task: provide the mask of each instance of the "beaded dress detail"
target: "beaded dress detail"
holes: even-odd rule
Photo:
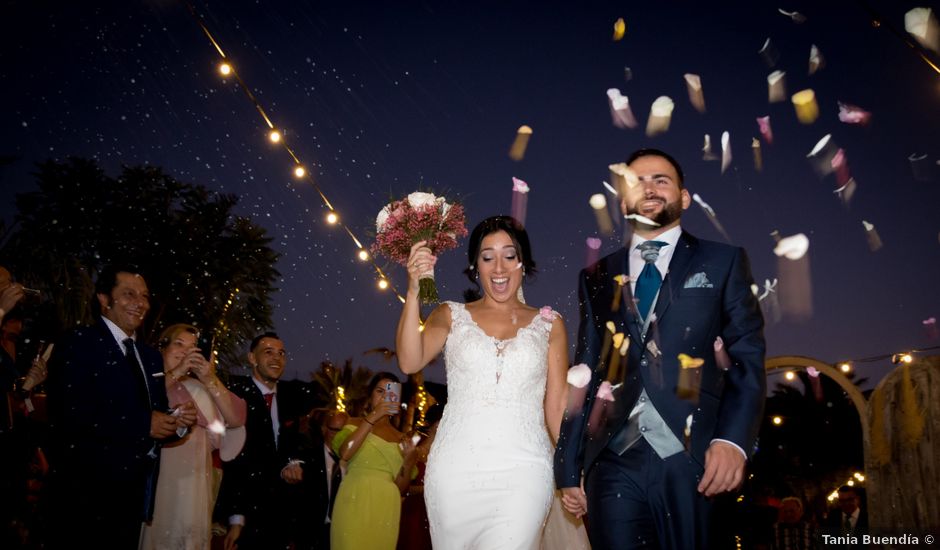
[[[486,334],[475,322],[462,303],[448,302],[453,322],[444,349],[448,391],[448,400],[429,457],[425,480],[425,495],[434,549],[521,549],[538,548],[542,526],[553,499],[552,447],[545,423],[543,405],[546,387],[549,336],[556,313],[545,307],[511,339],[500,340]]]

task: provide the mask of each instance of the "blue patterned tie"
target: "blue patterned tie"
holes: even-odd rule
[[[662,247],[669,244],[661,241],[646,241],[637,246],[643,259],[646,263],[636,282],[635,293],[639,313],[645,319],[648,314],[654,299],[662,283],[662,277],[655,264]]]

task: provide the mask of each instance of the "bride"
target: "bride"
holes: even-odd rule
[[[568,359],[565,327],[559,315],[546,306],[539,311],[520,300],[522,281],[536,271],[527,233],[516,220],[506,215],[486,219],[473,230],[469,239],[467,275],[482,293],[482,298],[468,303],[447,302],[436,308],[419,331],[419,275],[432,269],[437,260],[422,240],[412,248],[408,263],[408,289],[395,340],[401,370],[408,374],[418,372],[444,349],[449,399],[429,455],[425,479],[425,497],[434,549],[535,549],[539,546],[541,531],[553,499],[552,452],[564,410]]]

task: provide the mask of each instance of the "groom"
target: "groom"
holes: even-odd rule
[[[691,203],[678,162],[661,150],[643,149],[631,154],[621,207],[635,229],[629,247],[621,249],[581,272],[579,284],[581,315],[575,363],[585,363],[593,373],[585,389],[572,388],[555,455],[555,475],[566,509],[577,515],[588,514],[589,534],[593,549],[664,548],[688,549],[716,547],[709,529],[714,517],[713,496],[737,489],[742,483],[746,461],[754,448],[764,404],[765,390],[763,320],[751,286],[753,282],[746,254],[741,248],[698,239],[680,229],[680,215]]]

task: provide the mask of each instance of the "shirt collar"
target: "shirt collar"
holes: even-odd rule
[[[252,373],[251,378],[252,380],[259,389],[263,395],[272,394],[276,394],[276,383],[274,389],[269,388],[255,377]]]
[[[134,335],[128,336],[124,331],[108,318],[102,316],[101,318],[115,339],[117,343],[121,345],[123,350],[124,342],[127,338],[133,339],[136,343],[136,336]]]
[[[641,237],[636,233],[634,233],[631,239],[630,248],[629,252],[632,254],[639,254],[637,246],[649,240],[654,240],[664,242],[674,250],[677,244],[682,232],[681,226],[676,226],[655,237],[654,239],[648,239]]]

